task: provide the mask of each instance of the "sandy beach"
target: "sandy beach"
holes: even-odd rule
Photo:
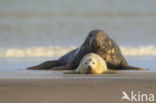
[[[127,100],[121,101],[124,90],[130,97],[132,91],[138,95],[153,93],[156,97],[156,39],[156,0],[89,0],[0,0],[0,103],[135,103]],[[64,74],[59,71],[39,71],[41,70],[32,71],[25,68],[32,66],[37,65],[46,61],[59,59],[62,56],[73,49],[78,48],[84,43],[85,39],[90,31],[96,29],[100,29],[105,31],[112,40],[116,42],[119,46],[123,55],[126,59],[129,65],[142,68],[150,68],[146,71],[130,71],[122,72],[119,74],[85,75],[71,74]],[[106,51],[106,49],[111,49],[106,45],[111,43],[107,40],[103,43],[100,41],[105,40],[102,36],[99,43],[92,43],[100,45],[97,49]],[[134,102],[137,103],[156,103],[156,100],[153,102],[146,101],[142,102]],[[91,45],[91,41],[95,42],[95,40],[89,40],[89,44]],[[111,58],[117,57],[111,55]],[[103,44],[103,48],[99,49]]]
[[[28,78],[24,75],[23,74],[23,78],[19,78],[18,75],[10,76],[10,77],[2,75],[1,74],[0,83],[0,103],[62,103],[60,102],[67,103],[78,103],[82,102],[89,103],[105,103],[103,102],[112,103],[121,103],[122,91],[127,91],[125,92],[130,93],[130,91],[133,91],[137,93],[139,91],[142,93],[149,93],[156,94],[156,74],[155,72],[149,73],[148,72],[142,73],[137,72],[139,73],[132,72],[134,73],[124,73],[112,75],[113,74],[97,75],[90,75],[64,74],[60,75],[60,74],[54,76],[50,75],[36,76],[28,76]],[[122,103],[126,103],[130,102],[126,100]]]

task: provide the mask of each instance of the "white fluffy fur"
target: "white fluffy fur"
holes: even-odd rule
[[[102,60],[104,59],[98,55],[94,53],[90,53],[88,54],[82,58],[82,59],[77,69],[76,70],[77,73],[84,74],[88,73],[88,71],[87,67],[90,66],[91,66],[91,69],[89,73],[92,74],[101,74],[109,70],[107,70],[107,65],[105,61],[106,60]]]

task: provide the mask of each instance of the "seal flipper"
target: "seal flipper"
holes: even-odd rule
[[[147,69],[142,68],[128,65],[128,61],[127,63],[126,59],[123,58],[119,66],[114,66],[118,68],[114,68],[117,70],[147,70]]]
[[[26,69],[31,70],[49,70],[49,69],[57,66],[61,66],[60,62],[58,61],[60,60],[54,60],[52,61],[47,61],[35,66],[29,67]]]
[[[50,68],[50,70],[74,70],[73,67],[73,65],[72,64],[68,64],[64,66],[61,66]]]
[[[132,66],[126,65],[128,66],[122,66],[124,65],[120,66],[120,67],[116,69],[121,70],[149,70],[147,69],[141,68]]]

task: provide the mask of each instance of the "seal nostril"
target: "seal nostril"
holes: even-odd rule
[[[89,70],[91,70],[91,66],[90,65],[86,68]]]

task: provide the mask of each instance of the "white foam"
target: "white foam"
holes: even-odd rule
[[[129,47],[121,47],[121,52],[122,50],[123,55],[128,56],[156,56],[156,46],[151,46],[153,45],[149,46],[143,46]]]
[[[7,57],[5,58],[14,57],[46,57],[59,56],[63,55],[71,50],[75,48],[75,47],[72,46],[67,48],[60,47],[56,46],[58,47],[48,46],[50,47],[41,47],[25,48],[19,48],[21,49],[15,48],[10,48],[6,49],[0,48],[0,57]]]
[[[46,57],[61,56],[77,47],[72,46],[67,48],[56,46],[57,47],[49,46],[47,47],[41,47],[25,48],[7,48],[9,49],[4,48],[0,48],[0,57],[8,58],[15,57],[19,58],[22,57]],[[121,46],[121,50],[124,56],[156,56],[156,46],[145,46],[131,47],[127,47]]]

